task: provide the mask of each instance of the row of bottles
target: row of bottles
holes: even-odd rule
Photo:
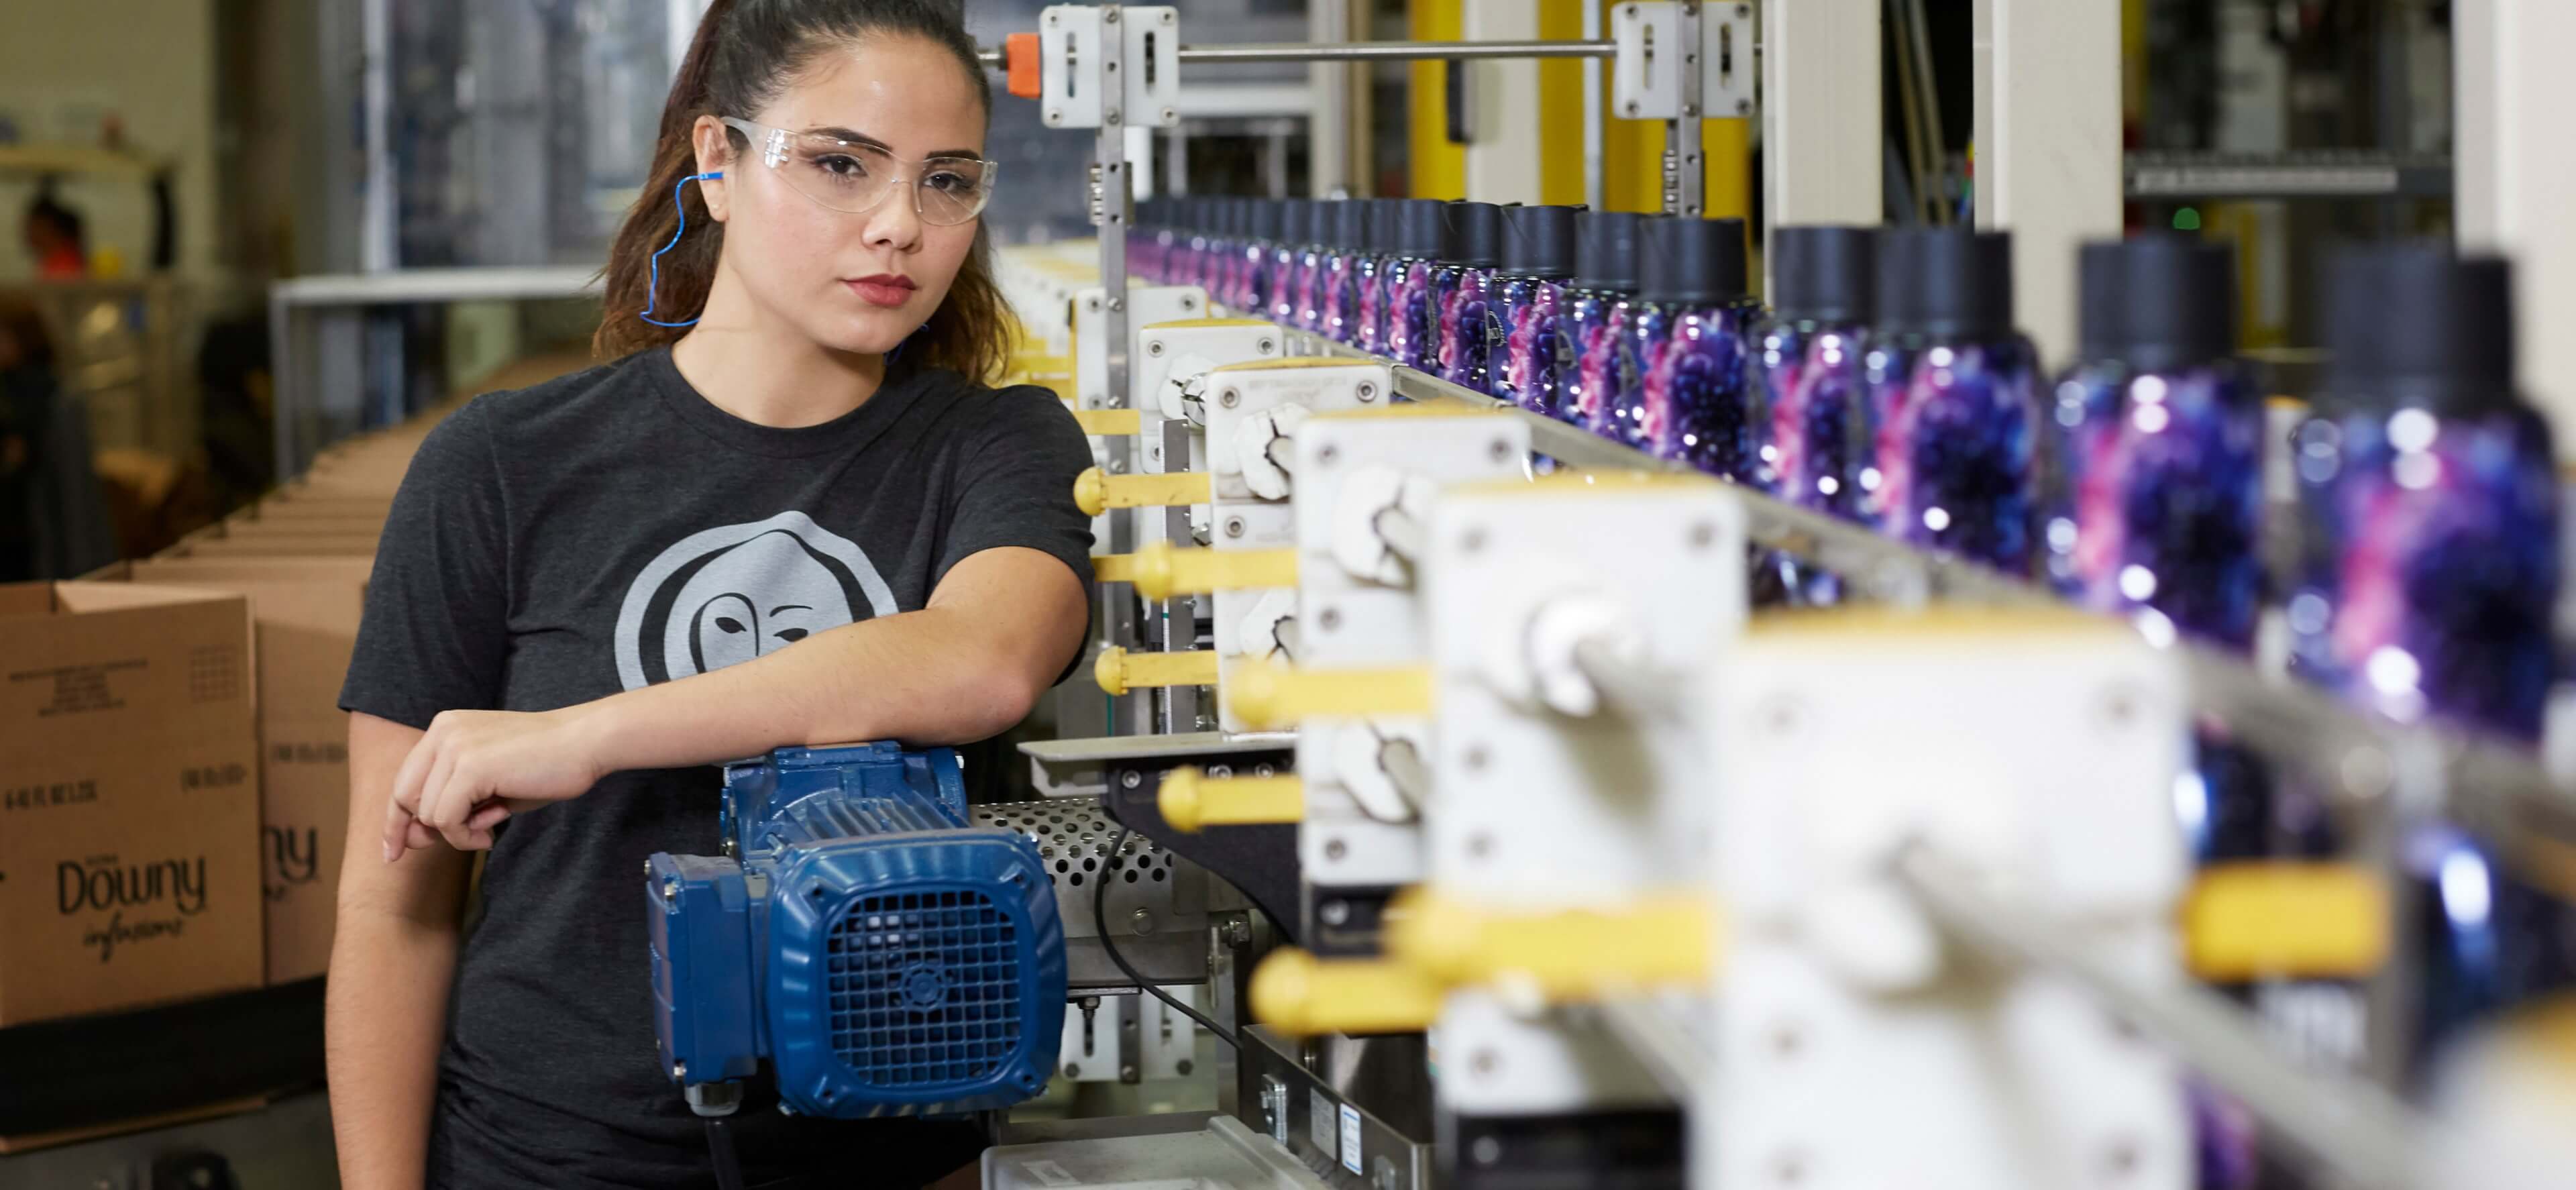
[[[2550,627],[2559,583],[2559,487],[2546,425],[2513,391],[2513,325],[2507,265],[2418,244],[2349,250],[2330,263],[2332,370],[2287,442],[2267,441],[2266,395],[2235,353],[2236,263],[2228,247],[2164,235],[2091,245],[2081,252],[2079,357],[2052,382],[2015,321],[2010,236],[1957,229],[1783,226],[1774,233],[1769,311],[1749,297],[1740,222],[1427,200],[1176,199],[1147,204],[1130,249],[1139,276],[1206,287],[1223,301],[1890,536],[2043,581],[2080,605],[2133,618],[2147,634],[2251,656],[2266,605],[2283,609],[2294,672],[2360,706],[2401,720],[2446,719],[2522,745],[2536,742],[2557,659]],[[2425,1042],[2496,1009],[2576,981],[2576,918],[2562,902],[2507,877],[2482,847],[2436,822],[2408,845],[2431,943]],[[2176,805],[2204,862],[2323,856],[2339,851],[2319,791],[2236,743],[2213,721],[2197,739],[2198,765]],[[2340,1035],[2297,1039],[2321,1062],[2359,1062],[2361,1001],[2353,984],[2308,979],[2238,989],[2272,1019],[2345,1022]],[[1773,554],[1759,568],[1773,597],[1818,604],[1838,598],[1837,577]],[[2287,450],[2299,484],[2298,524],[2265,523],[2265,454]],[[2266,573],[2266,533],[2295,532],[2293,573]]]

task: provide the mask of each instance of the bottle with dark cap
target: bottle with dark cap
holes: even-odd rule
[[[2350,698],[2400,720],[2445,717],[2523,741],[2537,740],[2553,670],[2551,626],[2560,569],[2557,483],[2551,437],[2540,417],[2514,394],[2515,342],[2509,266],[2500,258],[2457,255],[2438,245],[2352,250],[2330,261],[2329,387],[2341,436],[2341,466],[2331,479],[2329,535],[2338,557],[2326,611],[2333,673]]]
[[[2561,579],[2560,486],[2547,424],[2516,393],[2516,332],[2510,267],[2499,257],[2457,255],[2444,245],[2411,244],[2355,250],[2330,260],[2327,385],[2342,444],[2324,524],[2337,557],[2327,609],[2333,675],[2347,700],[2401,721],[2445,720],[2528,747],[2539,744],[2556,666],[2552,625]],[[2422,951],[2432,962],[2418,1034],[2418,1056],[2450,1042],[2464,1024],[2562,988],[2575,959],[2576,911],[2511,874],[2482,843],[2445,826],[2408,838],[2417,898],[2447,911],[2423,916],[2434,932]]]
[[[1398,250],[1404,240],[1398,228],[1407,198],[1370,198],[1368,205],[1368,246],[1349,280],[1355,300],[1350,317],[1350,345],[1373,355],[1386,354],[1386,285],[1393,283],[1397,263],[1405,258]]]
[[[1383,320],[1377,352],[1400,365],[1426,372],[1436,372],[1438,317],[1433,278],[1446,236],[1444,202],[1431,199],[1401,199],[1395,212],[1392,265],[1381,269],[1377,282]]]
[[[1772,236],[1772,314],[1754,336],[1753,353],[1767,420],[1762,484],[1790,503],[1853,520],[1861,519],[1862,471],[1866,465],[1864,344],[1873,309],[1877,231],[1852,225],[1779,227]]]
[[[1490,303],[1494,340],[1489,343],[1489,394],[1537,413],[1558,417],[1553,327],[1564,292],[1563,282],[1573,274],[1575,259],[1575,229],[1580,208],[1569,206],[1528,206],[1503,209],[1503,248]]]
[[[1443,250],[1431,280],[1437,319],[1434,357],[1440,378],[1482,392],[1488,388],[1490,339],[1486,329],[1493,276],[1501,258],[1504,208],[1491,203],[1455,202],[1445,205]]]
[[[1881,294],[1882,316],[1919,335],[1920,348],[1901,396],[1876,413],[1888,419],[1877,424],[1878,464],[1886,494],[1884,527],[1905,541],[1966,556],[2014,574],[2026,574],[2032,562],[2036,506],[2034,471],[2038,379],[2035,349],[2012,326],[2012,249],[2009,234],[1942,228],[1896,232],[1894,241],[1911,243],[1912,289],[1899,295]],[[1891,313],[1889,296],[1900,299]]]
[[[2170,234],[2088,246],[2080,252],[2081,359],[2065,376],[2051,405],[2050,513],[2042,532],[2051,581],[2087,607],[2144,620],[2157,635],[2177,633],[2250,655],[2260,610],[2263,409],[2248,372],[2235,358],[2236,262],[2230,247]]]
[[[1639,292],[1629,329],[1634,362],[1623,364],[1619,405],[1627,408],[1633,391],[1641,444],[1661,458],[1686,463],[1704,472],[1733,480],[1751,480],[1757,471],[1759,438],[1748,359],[1749,338],[1759,316],[1759,306],[1747,293],[1747,242],[1743,220],[1663,217],[1649,222]]]
[[[1254,318],[1270,317],[1276,288],[1276,259],[1279,254],[1286,200],[1254,198],[1246,200],[1246,224],[1242,252],[1244,261],[1239,274],[1236,307]]]
[[[1588,212],[1578,218],[1575,272],[1568,282],[1554,343],[1559,416],[1600,433],[1609,426],[1608,398],[1616,376],[1615,362],[1627,314],[1627,303],[1637,287],[1639,242],[1644,216],[1627,212]]]
[[[1373,200],[1353,198],[1334,203],[1323,272],[1319,279],[1317,330],[1336,343],[1354,344],[1358,325],[1358,279],[1373,250]]]
[[[1269,277],[1263,317],[1284,326],[1295,325],[1296,289],[1302,249],[1307,243],[1314,202],[1303,198],[1278,201],[1278,226],[1270,243],[1266,266]]]

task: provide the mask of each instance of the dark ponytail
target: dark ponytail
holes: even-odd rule
[[[748,116],[764,108],[791,76],[821,50],[874,36],[909,35],[940,45],[954,56],[990,117],[990,85],[956,0],[714,0],[701,20],[665,103],[649,175],[613,242],[603,275],[603,321],[593,340],[596,354],[611,359],[678,340],[686,329],[648,324],[639,318],[650,300],[657,316],[672,322],[694,317],[707,300],[723,241],[723,226],[713,221],[696,186],[678,186],[698,171],[692,134],[699,115]],[[993,278],[989,236],[979,224],[973,246],[943,302],[904,350],[904,364],[946,368],[987,383],[999,376],[1011,345],[1012,313]],[[653,292],[649,262],[677,231],[684,208],[690,230],[660,261],[658,293]],[[739,132],[726,129],[738,161],[749,147]]]

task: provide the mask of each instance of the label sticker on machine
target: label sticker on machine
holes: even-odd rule
[[[1336,1103],[1320,1089],[1310,1089],[1309,1140],[1328,1159],[1337,1159],[1339,1134],[1336,1123]]]
[[[1048,1187],[1070,1187],[1082,1185],[1080,1181],[1061,1165],[1053,1161],[1034,1161],[1022,1163],[1021,1167],[1024,1172],[1039,1183]]]
[[[1345,1169],[1355,1174],[1363,1172],[1361,1121],[1361,1116],[1354,1107],[1344,1103],[1339,1109],[1340,1139],[1340,1160]]]

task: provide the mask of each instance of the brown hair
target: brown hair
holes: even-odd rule
[[[610,359],[676,341],[686,328],[654,326],[638,317],[650,302],[658,317],[671,322],[694,316],[707,299],[723,243],[723,226],[711,220],[697,188],[678,185],[697,171],[692,136],[699,115],[747,117],[761,109],[815,54],[834,44],[887,35],[913,35],[948,50],[965,72],[989,117],[990,84],[955,0],[714,0],[702,19],[666,101],[650,173],[611,246],[604,281],[603,320],[592,342],[596,353]],[[1006,361],[1013,329],[1009,307],[993,277],[989,236],[979,223],[972,247],[943,302],[903,350],[903,364],[951,369],[981,383],[996,379]],[[651,257],[672,240],[685,206],[692,231],[660,259],[659,294],[652,292]],[[750,147],[740,132],[726,129],[738,159]]]

